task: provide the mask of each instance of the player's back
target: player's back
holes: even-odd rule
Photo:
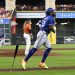
[[[27,23],[28,24],[25,24],[23,28],[24,32],[25,33],[29,33],[29,31],[31,28],[31,24]]]

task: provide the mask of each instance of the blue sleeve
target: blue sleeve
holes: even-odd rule
[[[51,24],[51,26],[55,25],[54,17],[53,19],[52,16],[49,20],[49,27]]]

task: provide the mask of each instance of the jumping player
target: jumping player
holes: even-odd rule
[[[53,27],[55,23],[54,18],[53,18],[55,15],[54,9],[52,8],[48,8],[46,12],[46,17],[43,18],[41,22],[40,30],[37,35],[37,38],[32,49],[30,51],[26,57],[26,59],[25,57],[22,61],[22,68],[25,69],[26,69],[26,64],[29,59],[37,50],[41,45],[44,45],[46,48],[44,52],[43,58],[42,59],[38,66],[42,68],[46,68],[47,69],[48,68],[45,63],[45,61],[52,48],[50,43],[47,37],[48,33],[50,33],[50,31],[54,32],[55,34],[55,29],[54,31]]]
[[[29,52],[30,47],[31,43],[31,33],[32,35],[31,30],[31,24],[33,24],[29,21],[25,21],[24,26],[23,24],[23,28],[24,34],[23,35],[26,42],[25,55],[26,57]]]

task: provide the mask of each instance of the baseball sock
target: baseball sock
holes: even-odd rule
[[[24,60],[27,62],[30,57],[37,51],[37,48],[32,48]]]
[[[44,63],[48,55],[52,48],[47,48],[45,51],[41,62]]]

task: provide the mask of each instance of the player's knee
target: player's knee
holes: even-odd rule
[[[37,50],[37,48],[32,48],[30,51],[30,53],[35,53]]]
[[[47,48],[47,50],[49,53],[52,49],[53,48]]]
[[[29,50],[25,50],[25,55],[27,56],[29,52]]]
[[[31,42],[27,42],[27,45],[31,45]]]

